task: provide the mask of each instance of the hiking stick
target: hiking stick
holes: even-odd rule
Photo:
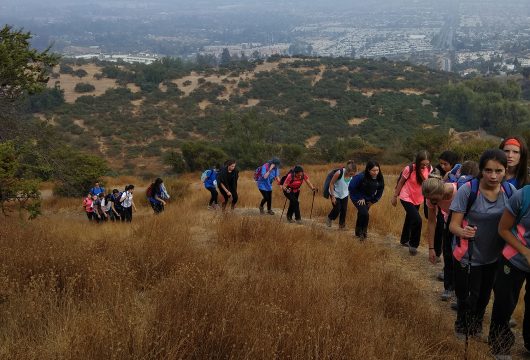
[[[315,195],[316,191],[314,189],[313,192],[312,202],[310,214],[310,219],[312,219],[312,214],[314,203]]]
[[[287,201],[287,197],[286,196],[283,208],[279,222],[281,223],[281,220],[283,216],[285,209]]]

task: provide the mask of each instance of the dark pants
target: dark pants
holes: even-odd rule
[[[455,282],[454,277],[454,260],[452,252],[452,242],[453,236],[449,229],[449,224],[444,222],[444,230],[442,240],[443,259],[444,263],[443,271],[444,277],[444,289],[452,291],[455,287],[454,282]]]
[[[259,189],[261,190],[259,190],[263,197],[260,204],[260,206],[262,209],[265,204],[267,204],[267,210],[269,210],[270,211],[272,207],[272,191],[266,191]]]
[[[151,206],[153,209],[155,214],[158,214],[164,211],[164,205],[160,202],[150,202]]]
[[[348,200],[348,196],[344,197],[346,198],[340,199],[336,199],[336,202],[328,216],[329,220],[335,220],[338,216],[339,218],[339,224],[340,228],[345,226],[345,221],[347,213]]]
[[[87,217],[89,221],[91,221],[95,220],[94,212],[86,212]]]
[[[411,203],[400,199],[402,205],[406,211],[406,215],[402,231],[400,242],[404,244],[408,243],[410,247],[416,248],[419,246],[421,234],[422,225],[422,221],[421,217],[419,213],[419,205],[414,205]]]
[[[369,208],[368,204],[365,203],[365,205],[360,205],[355,202],[354,204],[357,210],[357,217],[355,229],[356,233],[357,236],[361,235],[361,233],[366,235],[367,227],[368,229],[369,219]]]
[[[109,216],[110,220],[114,222],[114,221],[118,221],[120,220],[120,216],[116,214],[112,209],[110,212],[109,210]]]
[[[455,291],[458,305],[457,316],[455,323],[455,331],[461,333],[471,335],[476,334],[482,330],[482,324],[486,307],[487,307],[490,297],[495,277],[495,272],[497,267],[497,263],[477,266],[472,266],[470,274],[468,276],[468,266],[463,267],[461,262],[454,260],[455,276]]]
[[[218,204],[218,193],[215,187],[211,188],[207,188],[207,190],[211,193],[211,197],[209,201],[209,206],[211,206],[213,204]]]
[[[131,222],[132,220],[132,206],[130,207],[123,207],[123,210],[121,215],[122,217],[122,221]]]
[[[525,311],[530,309],[530,273],[523,272],[515,267],[507,260],[502,258],[500,265],[497,269],[495,285],[494,286],[494,300],[491,319],[489,337],[489,342],[492,354],[496,354],[508,355],[515,341],[515,337],[509,326],[509,322],[518,302],[520,290],[526,280],[524,301],[525,309],[522,332],[525,348],[530,349],[530,315]]]
[[[443,214],[440,208],[438,208],[437,215],[435,232],[434,237],[434,245],[435,255],[438,257],[442,255],[443,251],[444,226],[445,222]]]
[[[289,205],[287,213],[287,219],[292,219],[293,213],[294,215],[296,220],[301,220],[301,217],[299,203],[298,197],[299,199],[299,192],[292,192],[288,193],[284,190],[284,194],[287,199],[289,199]]]
[[[233,210],[238,200],[238,197],[237,190],[233,189],[227,189],[230,191],[232,200],[231,203],[231,207]],[[223,203],[222,204],[222,209],[224,210],[230,198],[224,190],[220,187],[219,186],[219,191],[223,197],[224,199]]]

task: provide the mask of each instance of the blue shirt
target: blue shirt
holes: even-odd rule
[[[520,186],[519,185],[516,177],[512,177],[514,178],[511,178],[507,180],[506,180],[509,184],[513,185],[516,189],[520,189],[522,187]]]
[[[375,203],[380,200],[384,190],[384,183],[380,182],[376,179],[369,178],[367,181],[364,181],[365,176],[365,172],[360,172],[352,178],[349,184],[348,191],[349,189],[350,198],[354,204],[363,198],[366,202]]]
[[[100,193],[104,193],[105,189],[102,187],[94,187],[90,189],[90,193],[93,195],[99,195]]]
[[[259,180],[257,181],[258,189],[264,191],[272,191],[272,182],[273,184],[275,178],[280,176],[279,175],[279,169],[275,166],[270,172],[268,178],[264,178],[265,175],[267,171],[267,164],[263,164],[261,170],[261,176]]]

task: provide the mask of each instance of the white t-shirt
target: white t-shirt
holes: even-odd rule
[[[122,197],[121,195],[120,202],[121,202],[123,207],[126,208],[128,208],[132,206],[133,196],[133,194],[128,191],[124,192],[123,191]]]

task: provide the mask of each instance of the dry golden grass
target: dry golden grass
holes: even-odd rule
[[[306,220],[306,226],[279,224],[278,217],[255,216],[260,197],[248,171],[240,176],[241,207],[253,207],[223,214],[205,210],[208,194],[197,182],[198,174],[184,176],[179,180],[167,179],[166,183],[174,199],[160,216],[154,216],[146,205],[141,206],[131,224],[88,224],[82,212],[79,201],[50,199],[45,204],[45,215],[35,221],[22,223],[17,219],[5,219],[0,233],[0,359],[131,359],[223,358],[266,359],[274,358],[415,359],[457,359],[463,357],[463,344],[453,339],[452,313],[433,302],[413,276],[414,269],[400,267],[395,252],[372,241],[363,244],[353,241],[350,232],[330,231]],[[307,172],[319,187],[330,166],[308,168]],[[329,202],[317,194],[313,215],[321,217],[329,211]],[[473,341],[469,359],[486,358],[487,348]],[[374,209],[371,225],[382,233],[387,224],[376,218],[375,210],[385,212],[387,207],[383,203]],[[308,219],[311,196],[306,188],[302,194],[302,217]],[[281,194],[275,188],[274,207],[283,206]]]

